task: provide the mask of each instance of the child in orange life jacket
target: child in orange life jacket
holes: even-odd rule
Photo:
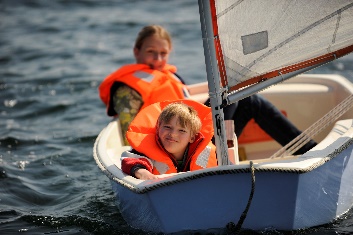
[[[151,25],[143,28],[137,36],[133,50],[136,62],[136,64],[125,65],[105,78],[99,88],[100,97],[107,107],[107,113],[110,117],[118,115],[122,133],[124,137],[131,122],[140,110],[149,105],[160,101],[182,99],[188,96],[186,87],[176,75],[176,67],[171,65],[167,64],[172,47],[172,43],[170,35],[163,27],[156,25]],[[128,141],[125,138],[125,145],[129,145]]]
[[[172,49],[172,43],[170,35],[163,27],[156,25],[150,25],[143,28],[138,35],[133,50],[136,64],[125,65],[105,78],[99,88],[100,96],[107,107],[107,114],[111,116],[118,115],[122,133],[124,137],[130,123],[135,117],[138,112],[147,106],[154,103],[166,100],[184,99],[189,97],[187,89],[180,76],[176,75],[176,67],[168,64],[169,55]],[[287,144],[301,133],[278,109],[267,100],[260,95],[254,94],[224,108],[224,120],[234,120],[235,132],[236,136],[240,136],[244,127],[253,118],[258,125],[274,139],[283,146]],[[312,140],[294,154],[302,154],[317,144]],[[129,145],[126,139],[124,144]],[[205,102],[208,107],[210,102]]]
[[[212,117],[210,108],[195,101],[189,100],[181,100],[177,101],[166,101],[150,105],[141,111],[132,122],[126,135],[129,142],[133,149],[122,154],[122,169],[125,173],[144,180],[158,178],[157,175],[202,169],[217,166],[217,162],[215,148],[211,141],[213,134]]]

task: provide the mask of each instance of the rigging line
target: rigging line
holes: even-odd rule
[[[309,137],[312,137],[311,138],[319,133],[331,123],[335,120],[337,119],[353,105],[353,95],[351,95],[351,96],[347,98],[327,114],[319,120],[306,130],[300,135],[294,139],[280,150],[270,158],[283,157],[285,152],[289,155],[295,152],[309,141],[310,141]],[[288,146],[292,146],[290,147],[288,149]]]
[[[248,211],[250,207],[253,198],[255,187],[255,169],[252,161],[250,161],[250,165],[249,166],[251,174],[251,189],[248,201],[245,209],[241,215],[239,220],[238,221],[237,225],[233,225],[235,224],[232,222],[228,223],[227,226],[228,231],[232,233],[230,234],[239,234],[241,228],[243,223],[247,216]]]
[[[328,114],[330,115],[326,115],[319,120],[319,122],[314,123],[311,128],[308,129],[303,132],[304,134],[300,137],[302,138],[296,138],[298,141],[295,143],[288,149],[287,150],[293,153],[294,152],[304,145],[309,141],[310,141],[309,137],[311,137],[311,138],[325,128],[336,119],[339,117],[335,116],[340,114],[338,113],[342,113],[342,109],[338,109],[334,111],[332,111]]]
[[[337,107],[336,105],[337,109],[334,109],[331,111],[320,120],[311,126],[315,126],[315,128],[311,128],[307,129],[304,133],[306,138],[307,139],[303,138],[299,141],[303,142],[302,146],[297,143],[289,149],[292,150],[292,153],[296,151],[310,140],[308,136],[312,137],[319,133],[331,123],[336,120],[353,106],[353,95],[351,95],[343,101]]]
[[[276,158],[282,157],[286,154],[290,155],[299,149],[307,143],[315,136],[319,133],[335,120],[336,120],[346,112],[353,106],[353,93],[326,114],[307,129],[283,147],[270,157],[271,159]]]

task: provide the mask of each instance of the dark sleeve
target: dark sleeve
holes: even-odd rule
[[[130,175],[132,176],[136,178],[138,178],[135,176],[135,172],[140,169],[145,169],[147,168],[143,165],[141,164],[138,164],[134,165],[132,168],[131,166]]]
[[[114,116],[118,114],[119,114],[117,110],[115,110],[116,106],[114,96],[115,96],[118,89],[122,87],[123,90],[125,86],[126,87],[131,90],[131,94],[127,95],[130,96],[126,98],[130,99],[132,98],[136,99],[142,103],[143,103],[141,94],[139,94],[136,90],[124,83],[120,82],[114,82],[110,89],[110,102],[108,108],[108,115],[110,116]],[[121,97],[118,98],[121,99]],[[127,92],[122,92],[125,93]]]
[[[122,170],[124,173],[132,176],[135,177],[135,174],[136,170],[141,169],[145,169],[152,173],[153,167],[147,159],[143,158],[124,158],[121,163],[121,166]],[[138,155],[145,156],[134,150],[130,151]]]
[[[124,85],[124,83],[118,82],[114,82],[110,89],[110,104],[109,102],[108,110],[107,111],[109,116],[115,116],[117,114],[114,109],[113,97],[117,89],[122,85]]]

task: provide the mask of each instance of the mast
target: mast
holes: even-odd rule
[[[228,151],[226,135],[224,122],[223,105],[222,107],[223,96],[226,94],[224,90],[221,89],[220,83],[220,73],[218,69],[216,51],[214,41],[213,26],[212,22],[210,0],[198,0],[200,17],[202,35],[205,59],[209,93],[210,100],[212,111],[212,115],[216,148],[217,153],[218,165],[226,165],[230,164],[228,156]]]

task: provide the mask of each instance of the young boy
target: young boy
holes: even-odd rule
[[[177,101],[167,101],[153,104],[140,111],[129,127],[126,135],[127,139],[132,147],[132,150],[124,152],[122,156],[122,170],[126,173],[140,179],[154,179],[159,177],[157,175],[202,169],[217,166],[217,162],[215,148],[211,141],[213,134],[211,111],[209,107],[192,100],[181,100]]]

